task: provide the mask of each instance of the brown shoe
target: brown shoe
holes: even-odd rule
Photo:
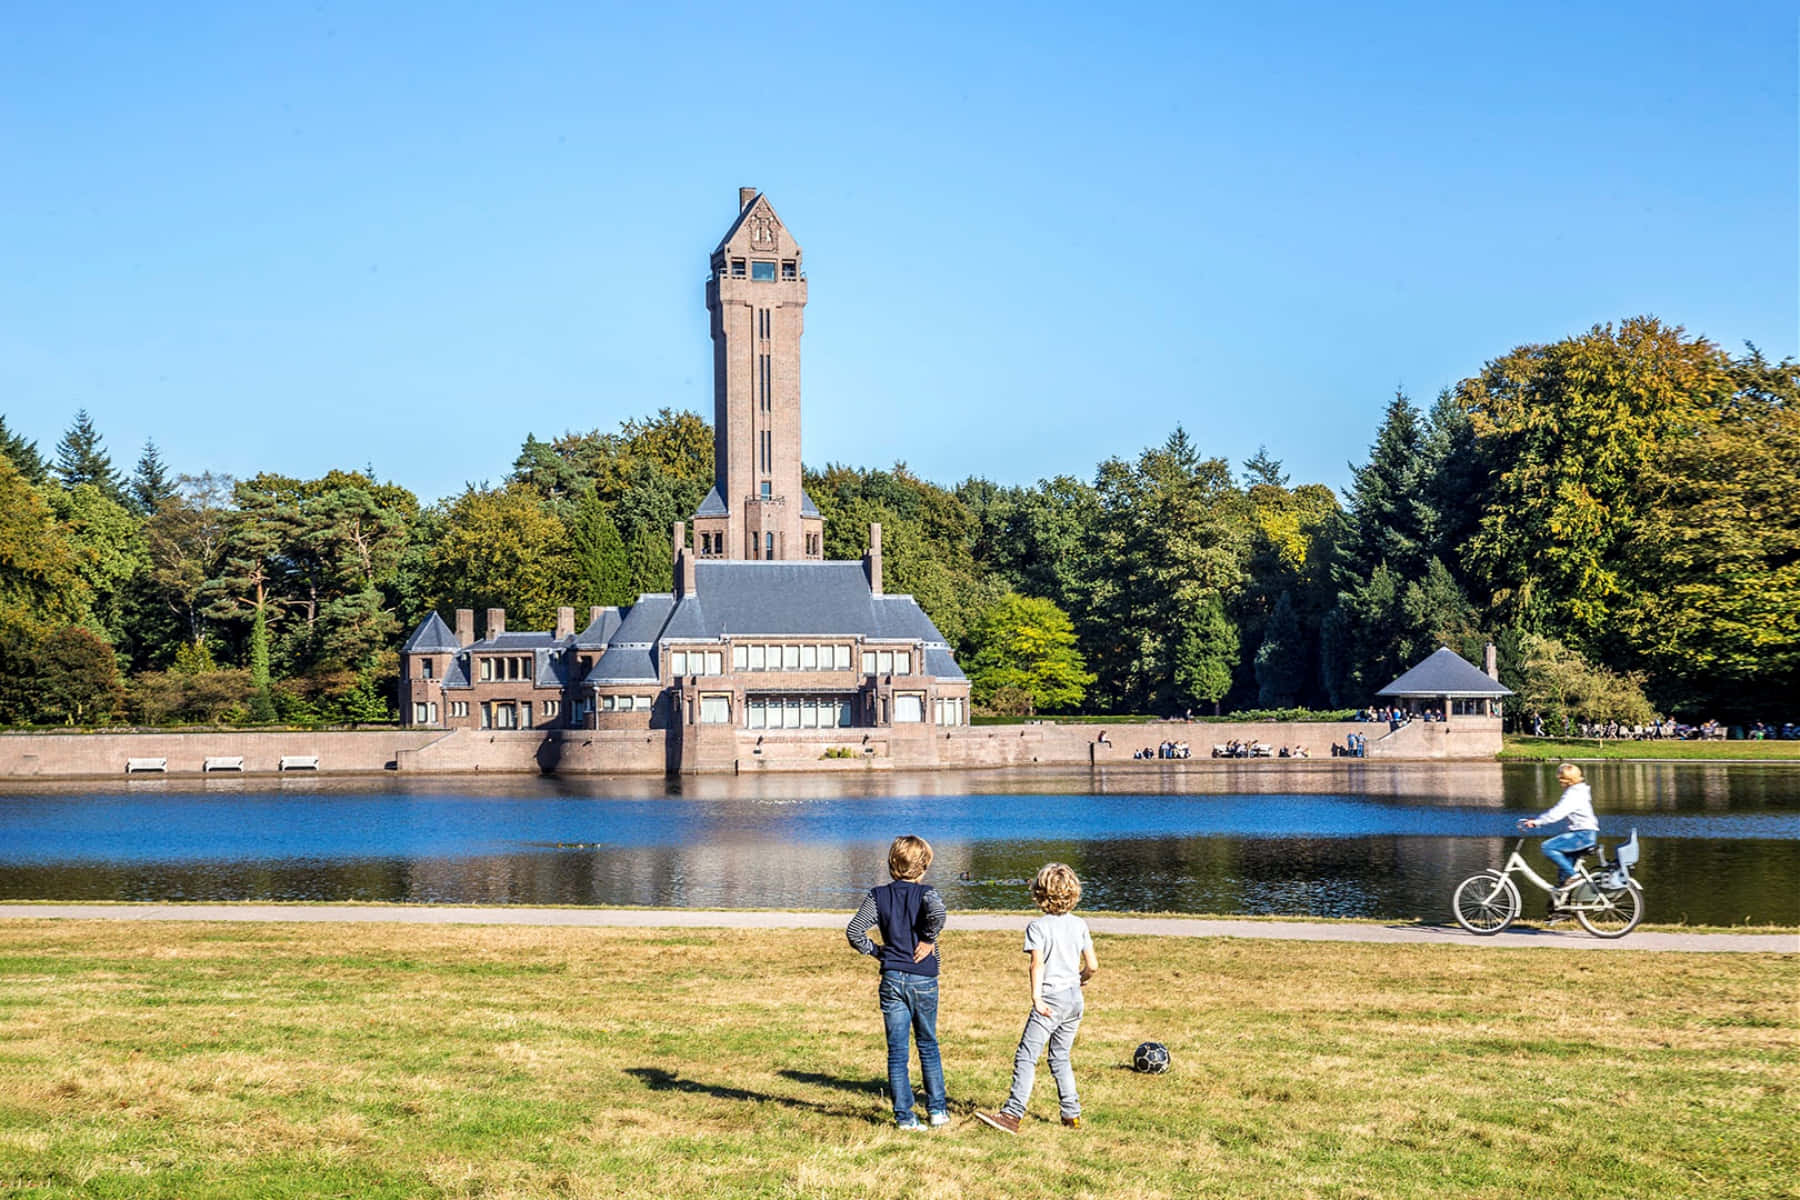
[[[1018,1117],[1013,1116],[1003,1111],[991,1113],[983,1111],[977,1111],[975,1115],[981,1121],[992,1127],[1010,1135],[1018,1135],[1020,1122]]]
[[[1082,1117],[1078,1115],[1073,1117],[1067,1116],[1061,1117],[1061,1122],[1063,1126],[1071,1129],[1079,1129],[1083,1127]]]

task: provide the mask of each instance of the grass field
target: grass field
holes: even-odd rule
[[[1507,735],[1499,758],[1503,761],[1560,761],[1572,759],[1636,759],[1679,760],[1800,761],[1800,740],[1731,741],[1645,741],[1590,739],[1557,739]]]
[[[1603,953],[1104,937],[1076,1059],[1089,1127],[1062,1130],[1046,1071],[1022,1136],[1012,1140],[969,1119],[973,1107],[1002,1101],[1022,1012],[1022,959],[1012,934],[947,934],[941,1027],[955,1123],[928,1136],[896,1133],[880,1093],[883,1057],[872,969],[833,933],[20,921],[0,928],[0,1195],[79,1197],[961,1197],[1768,1197],[1797,1195],[1795,1012],[1800,963],[1783,956]],[[1133,1045],[1150,1037],[1171,1045],[1176,1070],[1150,1079],[1125,1068]]]

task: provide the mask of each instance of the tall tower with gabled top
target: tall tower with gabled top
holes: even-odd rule
[[[712,255],[706,295],[714,350],[715,410],[715,484],[693,518],[695,551],[702,558],[790,560],[820,560],[823,556],[821,515],[803,490],[801,464],[800,342],[807,291],[801,250],[768,201],[753,188],[741,188],[736,219]]]

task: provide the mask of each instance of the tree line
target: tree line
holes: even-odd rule
[[[1106,459],[1092,473],[1012,487],[977,478],[942,487],[906,470],[826,465],[804,481],[824,517],[827,558],[858,558],[871,521],[883,524],[886,586],[915,596],[960,653],[982,712],[1148,713],[1353,708],[1440,644],[1476,660],[1491,639],[1517,712],[1570,720],[1776,716],[1800,680],[1800,364],[1725,350],[1645,316],[1505,353],[1424,407],[1397,393],[1342,497],[1321,483],[1296,483],[1265,449],[1235,468],[1178,429],[1134,457]],[[116,468],[85,412],[48,456],[0,421],[0,723],[389,720],[401,638],[426,612],[504,606],[514,628],[549,628],[557,605],[623,604],[672,586],[668,528],[693,513],[713,482],[712,430],[700,416],[666,409],[611,430],[527,438],[506,478],[430,504],[368,470],[334,470],[317,479],[176,474],[149,442],[129,473]]]

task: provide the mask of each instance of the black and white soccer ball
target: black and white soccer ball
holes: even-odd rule
[[[1171,1057],[1166,1045],[1156,1042],[1145,1042],[1137,1047],[1133,1054],[1132,1063],[1133,1069],[1139,1073],[1154,1074],[1166,1073],[1170,1069]]]

